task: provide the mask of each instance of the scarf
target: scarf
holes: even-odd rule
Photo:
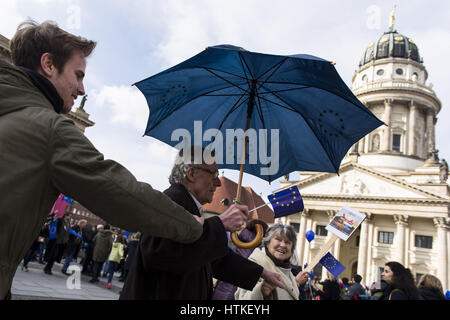
[[[56,89],[50,81],[46,78],[40,74],[30,69],[20,66],[16,66],[21,70],[27,74],[32,82],[44,95],[49,101],[52,105],[55,111],[59,114],[62,110],[64,103],[63,99],[59,95]]]

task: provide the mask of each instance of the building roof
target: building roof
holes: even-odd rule
[[[212,202],[203,206],[204,210],[220,213],[224,212],[229,207],[223,204],[223,199],[228,199],[228,205],[232,204],[237,192],[237,183],[223,176],[220,176],[221,186],[216,189]],[[241,204],[247,205],[250,210],[264,204],[266,202],[258,195],[257,195],[251,187],[242,187],[241,194]],[[261,220],[269,224],[274,222],[274,213],[270,206],[265,206],[250,213],[251,218]]]
[[[406,36],[404,36],[391,28],[375,41],[371,43],[365,51],[358,66],[362,66],[372,61],[389,57],[408,58],[416,61],[422,63],[423,61],[419,54],[418,48],[414,41]]]

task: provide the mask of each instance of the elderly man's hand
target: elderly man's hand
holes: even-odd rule
[[[234,232],[235,231],[240,230],[247,218],[248,214],[248,207],[244,205],[232,204],[226,211],[219,215],[219,219],[220,218],[224,226],[226,231]]]
[[[276,272],[271,271],[266,269],[264,269],[261,275],[261,279],[262,277],[265,281],[267,283],[273,286],[274,287],[279,287],[284,289],[286,288],[282,281],[281,280],[281,275]]]

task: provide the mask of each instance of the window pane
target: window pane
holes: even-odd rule
[[[378,242],[381,243],[387,244],[391,244],[393,243],[393,239],[394,233],[392,232],[381,232],[381,230],[378,234]]]
[[[316,235],[321,236],[327,236],[328,232],[326,229],[326,226],[318,225],[317,224],[316,231]]]
[[[432,249],[432,237],[430,236],[426,236],[416,235],[415,238],[415,246],[418,247],[423,248]]]
[[[299,230],[300,224],[298,223],[291,223],[290,225],[294,228],[297,233],[299,232]]]
[[[392,150],[395,151],[400,151],[400,145],[401,139],[401,135],[395,134],[393,136]]]

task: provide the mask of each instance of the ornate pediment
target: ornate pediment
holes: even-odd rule
[[[317,195],[367,197],[371,198],[422,199],[427,199],[442,200],[446,199],[441,196],[422,189],[418,186],[392,176],[355,163],[348,163],[340,168],[339,175],[332,173],[317,173],[298,183],[297,184],[302,195]]]

